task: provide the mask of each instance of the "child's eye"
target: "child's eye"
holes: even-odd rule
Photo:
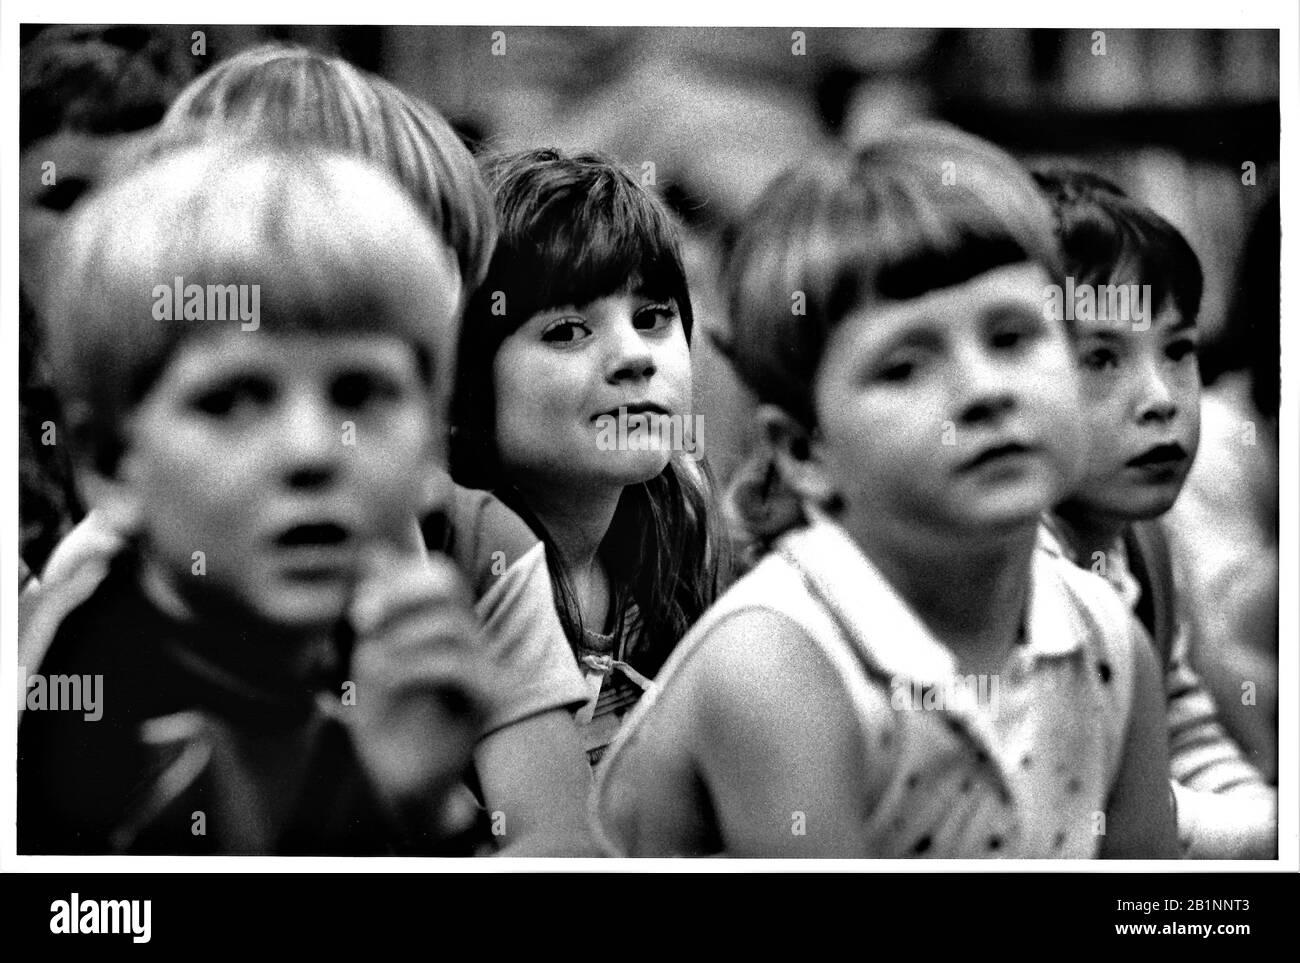
[[[347,409],[360,409],[376,403],[394,400],[400,393],[397,384],[388,378],[371,372],[347,372],[336,377],[331,386],[331,400],[337,407]]]
[[[1026,327],[1004,327],[1004,329],[993,331],[993,337],[990,339],[993,347],[1003,350],[1022,347],[1036,334],[1036,330]]]
[[[1170,344],[1166,349],[1166,353],[1170,360],[1175,362],[1179,362],[1190,356],[1194,355],[1196,350],[1196,346],[1195,342],[1189,339],[1181,339]]]
[[[1035,315],[1017,306],[999,309],[987,319],[987,334],[989,346],[995,350],[1016,350],[1024,347],[1045,330],[1042,320]]]
[[[677,319],[677,312],[670,303],[656,303],[644,307],[637,311],[634,317],[634,324],[637,328],[647,330],[654,330],[670,326]]]
[[[1085,368],[1095,371],[1101,371],[1116,368],[1119,360],[1118,355],[1110,348],[1099,347],[1085,352],[1081,358],[1081,362]]]
[[[543,331],[541,337],[543,342],[552,343],[574,343],[590,335],[590,329],[579,320],[565,318],[549,323]]]
[[[269,382],[256,378],[242,378],[235,381],[221,384],[196,393],[191,400],[190,407],[203,414],[214,418],[226,418],[231,417],[253,406],[262,406],[269,402],[273,394],[273,390]]]
[[[899,360],[890,363],[879,369],[876,376],[878,380],[893,383],[900,383],[908,381],[914,374],[917,366],[915,362],[910,360]]]

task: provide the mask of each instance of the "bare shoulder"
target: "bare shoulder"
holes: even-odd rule
[[[794,723],[807,718],[825,718],[852,729],[852,713],[845,687],[829,657],[803,627],[789,617],[770,609],[755,607],[742,610],[718,624],[691,663],[688,684],[693,696],[695,723],[703,737],[722,737],[739,729],[755,739],[787,733]]]
[[[811,791],[848,819],[859,808],[855,798],[865,764],[861,736],[844,683],[831,661],[805,629],[785,615],[760,607],[740,609],[710,627],[707,636],[696,639],[613,760],[605,776],[600,807],[604,826],[621,854],[701,854],[725,849],[735,854],[774,853],[781,839],[789,836],[789,811],[812,808]],[[763,811],[753,822],[743,810]]]

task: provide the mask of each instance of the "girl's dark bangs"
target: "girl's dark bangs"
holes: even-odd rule
[[[551,224],[537,226],[548,228],[514,277],[531,312],[569,305],[583,305],[626,289],[630,280],[644,293],[652,297],[685,299],[685,278],[672,229],[665,216],[653,210],[648,201],[625,189],[585,196],[575,205],[551,205],[547,210]]]

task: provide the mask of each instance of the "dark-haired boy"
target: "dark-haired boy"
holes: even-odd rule
[[[1073,288],[1092,299],[1093,310],[1075,311],[1071,328],[1078,363],[1090,447],[1086,472],[1071,494],[1056,507],[1050,521],[1055,547],[1079,565],[1104,575],[1142,621],[1155,642],[1164,666],[1172,780],[1183,852],[1191,858],[1272,858],[1276,844],[1276,795],[1219,724],[1213,700],[1190,664],[1187,633],[1167,540],[1159,519],[1177,499],[1197,451],[1200,422],[1200,380],[1197,365],[1197,320],[1203,284],[1200,262],[1182,234],[1163,218],[1096,174],[1073,170],[1049,170],[1034,175],[1055,208],[1058,235]],[[1114,303],[1108,293],[1121,287],[1141,290],[1142,314],[1100,310]]]

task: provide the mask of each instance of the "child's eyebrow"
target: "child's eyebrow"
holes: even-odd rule
[[[673,300],[673,296],[668,292],[661,289],[653,289],[649,285],[642,283],[638,283],[628,288],[628,292],[634,297],[641,298],[656,302],[667,302]]]
[[[567,303],[549,307],[541,308],[534,313],[533,318],[544,323],[564,317],[584,314],[585,305]]]
[[[929,350],[937,350],[943,346],[943,337],[933,326],[934,322],[928,319],[915,321],[908,329],[884,339],[876,350],[881,354],[901,349],[914,348]]]
[[[1041,316],[1041,309],[1016,300],[1007,300],[994,303],[986,307],[982,313],[983,319],[995,321],[1007,318],[1021,319],[1026,318],[1036,319]]]

